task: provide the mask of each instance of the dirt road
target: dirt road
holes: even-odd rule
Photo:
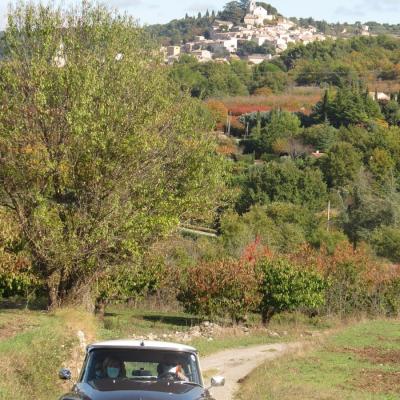
[[[281,356],[287,352],[296,350],[302,347],[302,343],[286,343],[282,344],[278,344],[264,345],[223,351],[204,358],[202,359],[201,366],[205,376],[207,386],[210,381],[210,376],[221,375],[225,377],[226,383],[224,387],[220,388],[214,388],[210,391],[216,400],[232,400],[235,393],[239,388],[239,381],[243,379],[256,368],[267,360],[271,360]]]

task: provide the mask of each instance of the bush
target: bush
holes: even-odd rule
[[[372,237],[372,243],[375,251],[378,256],[385,257],[394,262],[400,262],[400,229],[393,227],[384,227],[376,229]]]
[[[211,319],[229,316],[233,322],[239,322],[244,319],[247,313],[255,309],[258,304],[258,284],[256,275],[254,271],[254,264],[243,260],[236,260],[226,259],[226,260],[204,263],[200,263],[193,267],[188,268],[185,282],[180,289],[178,297],[186,312]]]
[[[341,316],[347,316],[362,313],[374,315],[393,315],[400,310],[400,293],[396,293],[397,282],[400,277],[400,268],[375,259],[369,248],[364,243],[355,250],[348,241],[337,242],[336,247],[329,249],[325,247],[317,250],[306,247],[297,252],[286,256],[290,261],[305,268],[309,265],[314,265],[329,284],[325,292],[326,296],[324,312],[328,314],[335,314]]]
[[[225,124],[227,119],[228,111],[228,110],[224,104],[220,101],[216,100],[211,100],[211,99],[206,102],[206,106],[211,113],[214,119],[217,124]]]
[[[262,298],[260,306],[263,322],[268,323],[272,316],[276,313],[287,311],[294,311],[305,308],[315,310],[324,304],[325,292],[327,285],[323,277],[313,270],[301,268],[285,259],[270,260],[266,258],[258,264],[262,278],[262,283],[260,289]]]
[[[384,307],[387,316],[392,317],[398,317],[400,314],[400,278],[395,278],[385,284],[383,290],[384,303]]]

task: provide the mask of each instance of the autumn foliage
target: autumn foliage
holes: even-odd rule
[[[324,313],[345,316],[357,313],[397,315],[400,311],[400,268],[380,262],[362,245],[356,250],[347,242],[342,242],[331,254],[325,249],[315,249],[307,245],[290,254],[275,253],[261,243],[258,237],[254,242],[247,246],[239,260],[226,259],[221,261],[201,262],[188,269],[178,297],[186,311],[210,318],[229,316],[234,322],[240,321],[250,312],[258,311],[263,316],[263,321],[267,323],[274,314],[285,311],[306,311],[312,315]]]
[[[221,261],[207,262],[201,263],[189,269],[184,285],[182,285],[178,298],[182,303],[187,312],[210,318],[221,317],[229,317],[233,322],[238,322],[244,318],[247,313],[254,310],[259,302],[258,285],[258,280],[255,271],[255,264],[242,259],[242,260],[225,259]]]

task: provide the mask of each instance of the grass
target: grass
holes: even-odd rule
[[[64,366],[70,366],[75,362],[81,364],[81,360],[73,360],[74,357],[80,358],[81,354],[74,354],[78,341],[76,335],[76,329],[85,329],[88,333],[92,330],[89,326],[88,318],[78,311],[66,310],[53,314],[38,311],[0,310],[0,369],[2,378],[0,382],[0,399],[5,400],[48,400],[57,398],[68,389],[69,385],[63,386],[58,377],[58,370]]]
[[[292,356],[263,365],[247,378],[236,400],[243,400],[247,399],[258,400],[318,399],[325,400],[331,399],[356,400],[392,400],[400,398],[400,321],[380,320],[363,322],[349,327],[329,338],[316,350]]]
[[[233,326],[216,333],[211,340],[202,337],[193,339],[189,344],[197,348],[202,357],[213,353],[231,348],[247,347],[255,345],[298,340],[305,331],[321,330],[332,327],[333,320],[329,324],[324,320],[310,319],[298,314],[280,315],[272,321],[269,330],[280,334],[276,337],[271,337],[261,325],[260,316],[252,315],[249,323],[250,331],[246,334],[242,328]],[[167,312],[151,311],[140,309],[132,309],[116,305],[108,308],[104,321],[99,333],[100,339],[111,339],[140,337],[152,334],[160,338],[164,334],[169,334],[177,332],[186,332],[203,321],[199,318],[182,312]],[[168,338],[164,340],[172,340]]]
[[[58,372],[61,367],[71,368],[75,378],[82,363],[82,354],[77,337],[78,330],[84,331],[88,344],[97,340],[117,338],[129,338],[147,335],[151,333],[161,338],[164,333],[186,332],[193,326],[201,323],[201,319],[181,312],[141,310],[124,306],[113,306],[108,308],[104,321],[96,320],[90,315],[82,311],[67,309],[53,313],[13,309],[0,309],[0,373],[2,377],[0,381],[0,399],[5,400],[53,400],[70,389],[70,383],[63,384],[58,378]],[[250,331],[246,334],[242,328],[233,326],[225,328],[214,335],[212,342],[206,338],[198,338],[189,343],[198,349],[202,357],[229,348],[247,347],[254,345],[297,340],[303,335],[303,339],[307,337],[306,332],[319,331],[330,327],[336,323],[307,318],[299,314],[277,316],[268,329],[279,333],[279,337],[271,337],[265,329],[260,326],[259,316],[252,315],[249,323]]]

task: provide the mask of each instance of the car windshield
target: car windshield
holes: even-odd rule
[[[195,354],[188,352],[152,349],[94,349],[89,352],[82,381],[99,390],[132,390],[134,385],[145,385],[146,388],[141,387],[140,390],[155,390],[149,386],[169,386],[171,382],[178,383],[188,383],[201,384],[201,379],[198,367],[197,358]]]

